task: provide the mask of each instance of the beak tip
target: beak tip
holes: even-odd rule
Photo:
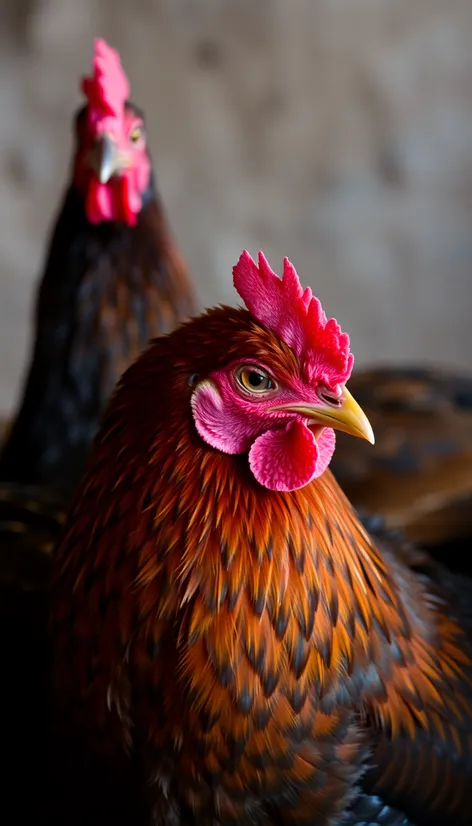
[[[94,170],[100,184],[107,184],[110,180],[123,166],[123,159],[120,154],[114,141],[108,134],[101,134],[97,140],[91,154],[91,168]]]
[[[361,431],[362,437],[372,445],[375,445],[375,436],[370,422],[363,413],[363,419]]]

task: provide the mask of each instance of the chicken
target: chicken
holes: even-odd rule
[[[21,402],[0,458],[0,480],[30,485],[47,484],[71,493],[83,467],[102,411],[119,377],[153,336],[169,331],[195,311],[195,298],[183,261],[171,237],[160,199],[156,190],[142,112],[128,100],[129,83],[121,67],[118,54],[102,40],[96,40],[93,75],[83,80],[82,87],[87,103],[77,114],[75,124],[76,142],[71,181],[54,228],[37,301],[34,349]]]
[[[87,104],[77,115],[73,176],[54,230],[38,298],[34,352],[20,409],[14,422],[5,428],[6,442],[0,460],[0,616],[6,633],[3,647],[1,701],[7,713],[1,741],[9,762],[3,773],[4,806],[9,797],[19,820],[39,822],[36,803],[45,782],[47,684],[47,622],[51,550],[59,535],[71,495],[87,456],[102,410],[120,375],[154,335],[168,331],[194,311],[195,301],[186,270],[172,240],[154,182],[142,115],[128,100],[129,86],[116,53],[100,40],[95,43],[94,74],[82,82]],[[28,776],[28,795],[24,794],[24,778]],[[46,824],[55,822],[49,809]]]
[[[416,367],[399,368],[380,368],[356,372],[350,380],[351,390],[368,415],[376,434],[376,444],[373,449],[364,442],[351,439],[340,433],[331,469],[350,501],[364,513],[381,515],[389,528],[400,529],[412,540],[419,543],[447,565],[470,575],[472,568],[467,551],[472,545],[472,377],[450,371]]]
[[[215,308],[156,341],[123,376],[107,410],[53,561],[51,622],[55,724],[67,743],[74,743],[113,777],[115,760],[120,794],[126,754],[137,804],[147,800],[149,821],[158,826],[224,826],[232,824],[385,824],[425,826],[472,823],[472,627],[469,585],[383,532],[376,543],[366,531],[328,468],[335,448],[335,429],[374,441],[370,422],[345,386],[354,365],[348,338],[308,289],[303,291],[294,268],[286,258],[280,280],[261,253],[257,264],[245,251],[234,269],[234,284],[247,309]],[[88,823],[98,810],[80,782],[69,813]]]

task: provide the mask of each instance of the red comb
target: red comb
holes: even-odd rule
[[[257,320],[276,333],[303,361],[303,367],[309,381],[316,377],[330,387],[347,381],[352,371],[354,360],[349,348],[349,336],[343,332],[334,317],[328,320],[318,299],[312,295],[310,288],[302,289],[296,270],[288,259],[284,258],[284,267],[282,280],[273,272],[262,252],[258,252],[258,267],[248,252],[244,251],[233,270],[233,280],[235,288],[251,313]]]
[[[130,91],[130,85],[121,65],[119,54],[102,39],[96,39],[94,44],[93,75],[82,79],[81,87],[88,101],[89,107],[89,112],[93,113],[95,119],[107,116],[119,117],[122,113]]]

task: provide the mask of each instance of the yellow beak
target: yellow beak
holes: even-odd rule
[[[129,160],[124,154],[120,152],[113,139],[105,133],[98,138],[90,155],[89,160],[90,167],[95,171],[101,184],[106,184],[114,175],[118,174],[126,168],[129,164]]]
[[[367,440],[372,444],[376,443],[371,424],[360,406],[346,388],[344,388],[340,400],[339,406],[324,404],[281,405],[270,409],[297,413],[312,421],[313,423],[323,427],[330,427]]]

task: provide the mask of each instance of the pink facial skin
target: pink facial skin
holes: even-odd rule
[[[92,224],[114,221],[122,222],[134,227],[142,207],[142,196],[150,182],[151,166],[146,144],[146,138],[142,120],[126,102],[129,94],[129,82],[121,66],[119,55],[102,40],[96,40],[92,76],[82,79],[82,89],[88,101],[86,118],[81,126],[79,137],[79,147],[75,161],[74,181],[84,195],[86,216]],[[105,134],[112,140],[117,154],[123,161],[122,168],[105,183],[100,182],[90,163],[90,158],[98,139]]]
[[[235,377],[236,370],[241,365],[233,365],[228,368],[213,373],[195,389],[191,403],[196,428],[202,438],[214,448],[224,453],[237,454],[248,452],[251,471],[259,483],[269,489],[281,491],[291,491],[302,487],[325,471],[331,460],[335,446],[335,432],[330,428],[309,429],[307,419],[297,414],[284,411],[270,411],[273,406],[281,404],[321,404],[315,388],[307,386],[295,378],[292,387],[277,387],[264,393],[252,394],[239,386]],[[251,363],[248,367],[260,368],[271,376],[269,368],[264,365]]]
[[[319,301],[308,287],[303,291],[294,266],[285,258],[283,275],[280,280],[260,251],[257,266],[247,251],[243,252],[233,271],[234,285],[253,317],[276,334],[294,352],[300,369],[286,384],[278,383],[271,373],[270,366],[259,363],[232,365],[211,374],[195,388],[191,402],[195,425],[200,436],[214,448],[228,454],[248,453],[249,465],[256,480],[266,488],[279,491],[291,491],[302,487],[323,473],[329,465],[335,448],[335,434],[331,428],[314,427],[307,418],[294,412],[271,410],[276,405],[326,405],[330,401],[319,399],[322,392],[338,398],[352,370],[354,359],[349,348],[349,336],[343,332],[335,319],[327,319]],[[259,393],[241,386],[237,377],[242,366],[258,369],[270,377],[274,387]]]

